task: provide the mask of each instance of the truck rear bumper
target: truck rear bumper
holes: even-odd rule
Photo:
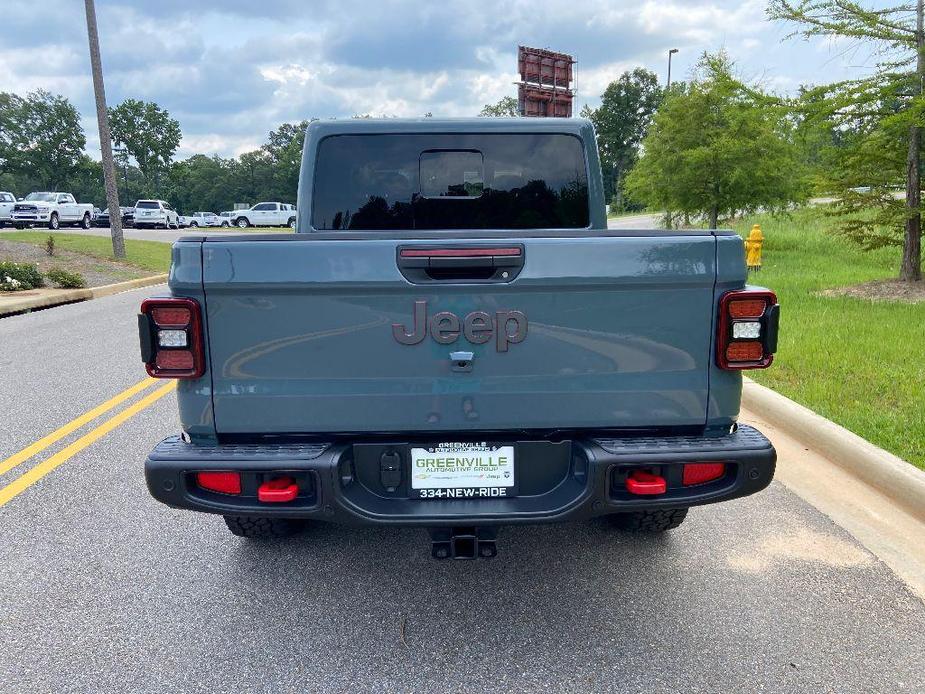
[[[241,444],[207,447],[183,443],[177,436],[163,440],[149,455],[144,469],[148,488],[156,499],[172,507],[221,514],[317,519],[352,525],[382,525],[437,526],[526,524],[581,519],[632,511],[687,507],[729,500],[759,492],[772,481],[777,455],[770,442],[753,427],[739,426],[735,432],[719,437],[635,437],[593,436],[558,442],[517,440],[517,473],[523,481],[516,496],[505,498],[463,499],[410,499],[406,469],[398,486],[388,489],[380,485],[379,450],[398,451],[400,458],[407,443],[343,443]],[[285,503],[263,503],[257,499],[257,487],[265,480],[284,474],[298,483],[298,497]],[[241,473],[241,494],[235,495],[216,493],[197,486],[197,471],[233,471]],[[684,485],[684,464],[705,462],[725,464],[723,475],[706,483]],[[666,491],[652,496],[629,492],[626,478],[644,470],[666,481]]]

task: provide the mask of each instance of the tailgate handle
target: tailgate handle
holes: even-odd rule
[[[397,262],[399,270],[406,279],[415,284],[436,283],[504,283],[512,281],[524,267],[524,247],[520,244],[499,246],[403,246],[398,248]]]

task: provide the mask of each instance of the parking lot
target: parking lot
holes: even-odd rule
[[[925,609],[890,570],[829,519],[776,482],[764,493],[717,506],[694,509],[684,527],[655,539],[619,532],[602,522],[502,530],[497,559],[472,562],[434,562],[425,531],[315,527],[293,540],[261,544],[230,536],[220,518],[171,510],[149,499],[141,466],[150,447],[178,428],[175,399],[168,384],[147,384],[108,411],[12,468],[0,477],[0,599],[5,608],[0,627],[0,692],[340,691],[920,691],[925,677]],[[0,462],[144,380],[137,350],[134,314],[150,289],[0,320],[0,363],[5,399],[0,445]]]

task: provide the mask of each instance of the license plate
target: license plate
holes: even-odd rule
[[[474,499],[503,498],[516,496],[514,454],[514,446],[485,443],[442,443],[431,446],[411,448],[411,494],[413,498],[426,499]]]

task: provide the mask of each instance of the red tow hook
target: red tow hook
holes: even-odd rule
[[[280,503],[289,502],[295,499],[298,493],[298,487],[294,480],[290,477],[281,477],[264,482],[258,489],[258,501],[266,503]]]
[[[641,470],[633,470],[626,480],[626,488],[629,493],[637,495],[656,495],[665,494],[667,487],[666,482],[663,477]]]

